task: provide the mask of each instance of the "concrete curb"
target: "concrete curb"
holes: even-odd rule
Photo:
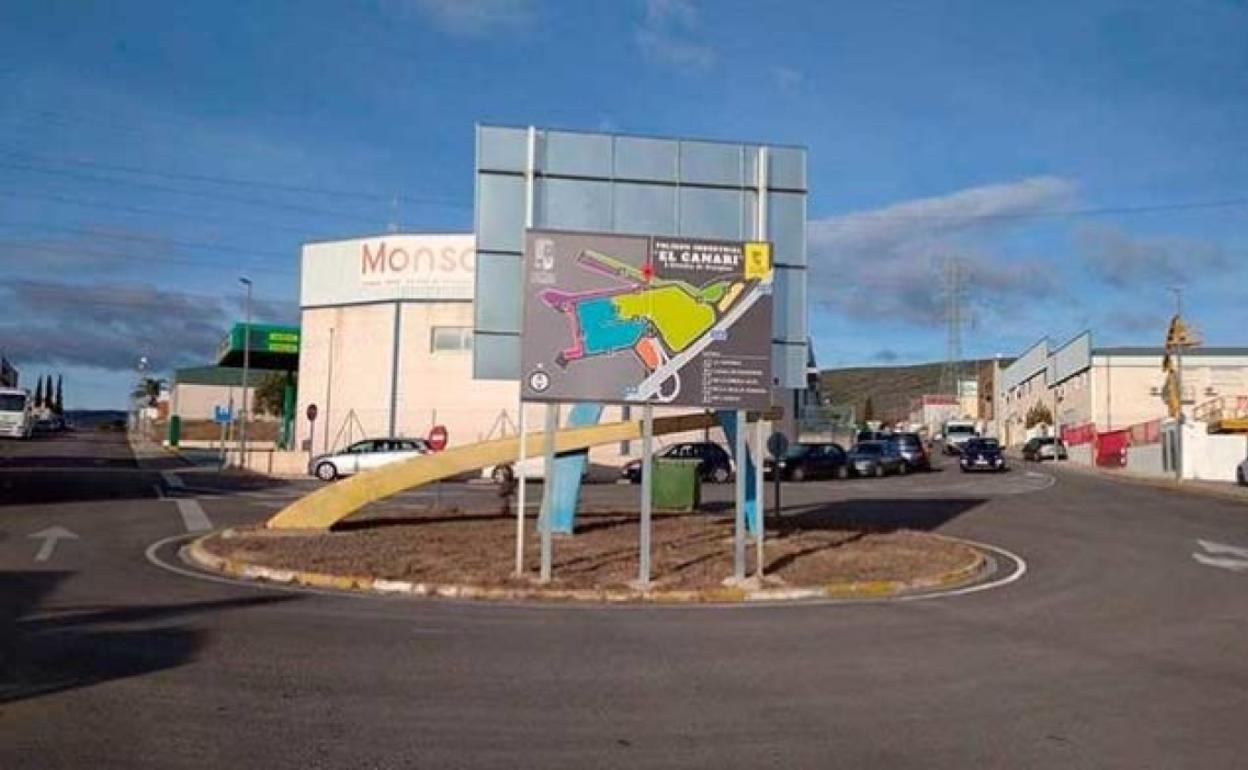
[[[766,588],[747,585],[727,586],[696,590],[572,589],[533,587],[497,587],[462,584],[421,583],[361,576],[341,575],[266,567],[212,554],[202,545],[214,532],[194,540],[183,549],[186,559],[200,568],[243,579],[339,590],[364,591],[381,594],[497,601],[583,602],[605,604],[638,603],[664,604],[733,603],[761,603],[829,599],[879,599],[952,587],[969,582],[982,572],[987,562],[985,554],[976,546],[957,538],[935,535],[971,548],[975,556],[966,563],[946,572],[910,581],[853,581],[809,587]]]
[[[1136,474],[1126,471],[1107,470],[1075,464],[1064,464],[1053,469],[1060,473],[1064,471],[1078,475],[1107,479],[1112,481],[1212,498],[1230,501],[1248,505],[1248,495],[1240,492],[1235,487],[1225,490],[1201,486],[1199,481],[1191,480],[1181,483],[1169,478],[1158,478]]]

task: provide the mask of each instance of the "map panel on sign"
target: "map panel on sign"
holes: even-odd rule
[[[763,408],[770,404],[772,269],[770,243],[741,242],[533,230],[526,241],[521,393],[526,400],[672,404],[724,408]]]

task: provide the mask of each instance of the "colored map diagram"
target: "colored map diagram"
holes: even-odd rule
[[[567,250],[557,259],[536,259],[530,283],[556,283],[528,295],[554,315],[539,315],[543,319],[561,318],[566,334],[551,358],[526,345],[527,390],[539,401],[556,384],[553,401],[557,395],[620,402],[690,403],[708,401],[708,367],[689,366],[712,346],[730,347],[735,327],[760,300],[767,299],[765,311],[749,316],[755,326],[761,320],[768,329],[749,335],[756,363],[766,358],[766,366],[736,367],[758,381],[744,384],[739,376],[724,385],[748,385],[750,390],[765,391],[769,377],[769,343],[771,272],[769,243],[646,239],[644,250],[632,249],[631,259],[606,248],[584,247]],[[545,346],[551,338],[548,329],[533,329]],[[595,371],[602,360],[614,362],[609,371]],[[697,382],[689,389],[690,367]],[[633,364],[621,369],[621,356]],[[575,282],[580,287],[573,290],[562,285]]]

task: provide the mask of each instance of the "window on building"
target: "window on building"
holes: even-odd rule
[[[433,353],[463,352],[472,351],[472,340],[473,336],[471,327],[440,327],[434,326],[432,330],[431,341],[431,349]]]

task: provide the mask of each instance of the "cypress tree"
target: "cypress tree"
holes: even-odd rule
[[[41,408],[43,405],[43,378],[40,376],[37,380],[37,386],[35,396],[35,408]]]
[[[63,384],[63,376],[59,373],[57,376],[56,385],[54,407],[54,412],[59,416],[64,415],[63,400],[63,392],[62,388]]]

